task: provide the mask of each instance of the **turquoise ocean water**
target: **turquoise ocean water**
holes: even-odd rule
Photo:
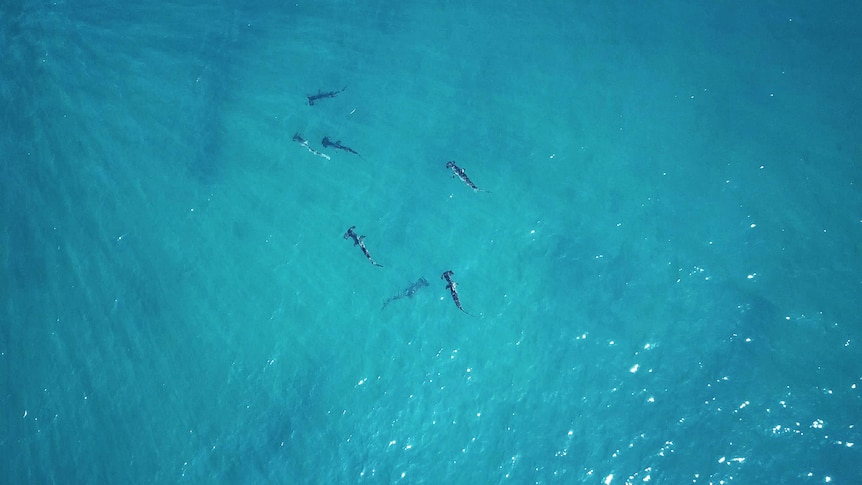
[[[319,1],[299,2],[126,3],[22,0],[0,4],[0,483],[862,483],[862,190],[861,8],[857,2],[494,2]],[[440,274],[452,269],[467,316],[455,307]],[[381,269],[341,236],[353,224]],[[454,159],[485,192],[473,192],[444,166]],[[382,304],[422,276],[431,284],[381,310]],[[356,149],[363,157],[321,146],[324,135]],[[316,156],[291,139],[298,132],[331,160]],[[344,88],[338,96],[307,105],[306,95]]]

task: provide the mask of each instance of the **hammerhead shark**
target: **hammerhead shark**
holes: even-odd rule
[[[333,147],[333,148],[349,152],[355,154],[364,160],[364,157],[356,151],[349,147],[342,144],[340,140],[334,142],[327,136],[325,136],[322,141],[323,147]]]
[[[385,301],[381,310],[385,308],[390,302],[400,299],[405,298],[412,298],[419,289],[423,287],[429,286],[429,284],[424,277],[420,277],[417,281],[397,295],[393,296],[389,298]]]
[[[376,266],[381,267],[383,266],[375,262],[365,246],[363,241],[365,237],[364,235],[360,236],[354,231],[355,226],[351,226],[344,235],[344,239],[352,238],[355,246],[358,245],[363,253],[370,262]]]
[[[308,143],[308,141],[303,138],[299,133],[295,133],[292,139],[293,141],[298,143],[305,147],[309,151],[313,154],[329,160],[331,159],[329,155],[320,152],[312,148]]]
[[[453,177],[457,176],[465,183],[475,191],[488,192],[484,190],[477,187],[470,179],[467,175],[464,169],[457,166],[454,161],[449,161],[445,166],[453,171]]]
[[[317,94],[313,95],[307,95],[308,105],[313,106],[315,103],[315,101],[326,98],[333,98],[346,89],[346,86],[340,90],[335,91],[321,92],[319,89]]]
[[[456,289],[457,283],[452,280],[451,277],[454,273],[450,270],[446,270],[441,276],[441,280],[442,279],[446,280],[447,284],[446,288],[449,289],[453,300],[457,307],[459,309],[466,314],[472,316],[476,317],[465,310],[464,310],[462,306]]]

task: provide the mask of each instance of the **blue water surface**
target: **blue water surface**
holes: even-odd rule
[[[669,483],[862,483],[862,303],[862,57],[862,6],[857,2],[505,1],[118,2],[21,0],[0,5],[0,483]],[[464,312],[456,307],[440,274],[451,269]],[[473,191],[445,167],[453,159],[482,191]],[[378,268],[343,233],[353,225]],[[354,149],[359,155],[322,145],[324,135]],[[382,304],[425,277],[415,294]],[[307,95],[338,91],[309,105]]]

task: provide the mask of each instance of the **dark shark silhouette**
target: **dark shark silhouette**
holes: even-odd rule
[[[474,316],[465,310],[462,306],[456,289],[457,283],[452,280],[451,277],[454,274],[452,270],[448,270],[441,275],[441,279],[444,279],[447,283],[446,288],[450,291],[452,298],[458,309],[459,309],[467,315]]]
[[[352,238],[355,246],[358,245],[363,253],[370,262],[376,266],[381,267],[383,266],[375,262],[365,246],[363,241],[365,237],[364,235],[358,236],[354,230],[356,226],[351,226],[344,235],[344,239]]]
[[[454,161],[449,161],[445,166],[453,171],[453,177],[457,176],[465,183],[475,191],[488,192],[488,191],[478,188],[470,179],[467,175],[464,169],[457,166]]]
[[[342,144],[340,140],[334,142],[327,136],[325,136],[322,141],[323,147],[332,147],[336,149],[346,151],[354,154],[358,156],[364,160],[364,157],[356,151],[349,147]]]
[[[326,98],[333,98],[335,97],[346,89],[346,86],[340,90],[335,91],[321,92],[319,89],[317,94],[313,95],[307,95],[308,105],[313,106],[315,103],[315,101]]]
[[[385,301],[381,310],[386,308],[385,307],[393,301],[404,298],[412,298],[420,288],[425,287],[430,285],[424,277],[420,277],[417,281],[397,295],[393,296],[389,298]]]

